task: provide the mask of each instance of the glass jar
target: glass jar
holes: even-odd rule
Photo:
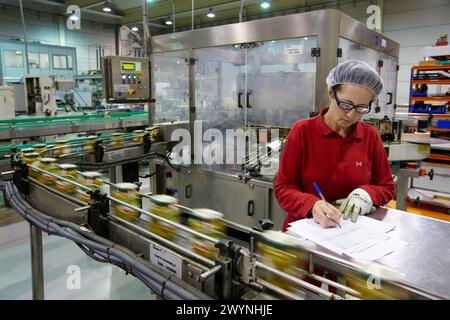
[[[58,167],[59,170],[58,174],[62,176],[71,176],[72,178],[76,178],[78,174],[78,166],[74,164],[71,164],[67,163],[65,164],[59,164]]]
[[[308,270],[307,267],[307,262],[306,253],[299,250],[300,240],[293,236],[279,231],[268,230],[264,232],[258,242],[257,247],[258,252],[261,256],[264,263],[280,271],[300,279],[306,279],[300,269]],[[265,280],[279,287],[292,292],[295,289],[296,285],[288,280],[272,273],[263,271],[260,275]]]
[[[192,229],[213,238],[218,239],[222,238],[224,235],[226,227],[222,220],[223,214],[214,210],[203,208],[198,209],[192,209],[189,215],[187,222],[188,226]],[[212,242],[196,236],[191,236],[191,246],[194,252],[210,259],[214,259],[218,255],[218,250]]]
[[[154,195],[150,197],[152,203],[148,210],[149,212],[171,221],[178,223],[182,222],[181,221],[181,217],[178,208],[173,205],[177,203],[176,198],[166,195]],[[167,239],[172,240],[176,238],[176,227],[156,219],[152,218],[149,222],[148,226],[150,231],[158,235]]]
[[[61,179],[56,179],[55,183],[56,189],[57,191],[68,194],[75,194],[77,189],[77,186],[67,181],[65,181]],[[76,182],[76,181],[75,177],[68,175],[64,175],[66,176],[61,176],[62,178]]]
[[[103,182],[101,179],[101,173],[96,171],[88,171],[84,172],[80,172],[80,176],[79,174],[80,179],[80,183],[86,186],[95,186],[99,188],[103,186]]]
[[[138,185],[131,183],[119,183],[111,186],[111,196],[121,201],[140,208],[141,206],[141,200],[138,194]],[[112,210],[113,214],[126,220],[130,221],[139,217],[140,216],[140,212],[117,202],[112,201]]]
[[[87,152],[94,152],[94,146],[97,140],[97,136],[88,136],[84,142],[84,151]]]
[[[61,157],[63,156],[71,153],[71,148],[69,144],[68,145],[67,140],[62,140],[64,141],[57,141],[56,144],[53,149],[53,155],[56,157]]]
[[[137,144],[141,144],[143,143],[144,131],[145,130],[137,130],[133,131],[133,143]]]
[[[41,158],[38,163],[38,167],[43,170],[47,171],[54,174],[57,174],[57,159],[53,158]],[[53,176],[46,173],[37,172],[37,177],[38,181],[44,184],[49,185],[54,185],[55,181],[56,181],[56,177]]]
[[[35,151],[36,152],[40,154],[41,154],[41,151],[42,153],[47,146],[45,145],[47,144],[36,144],[32,147],[34,147]]]
[[[39,153],[33,152],[31,153],[27,153],[23,155],[23,160],[29,165],[33,164],[35,162],[40,159]]]
[[[124,144],[124,134],[122,133],[115,133],[111,135],[111,144],[110,144],[112,148],[119,148],[123,146]]]

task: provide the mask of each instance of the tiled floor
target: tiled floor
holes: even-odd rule
[[[95,261],[87,256],[71,241],[59,237],[43,234],[44,275],[45,299],[154,299],[155,297],[145,285],[131,275],[125,275],[124,271],[110,264],[105,264]],[[0,299],[31,299],[31,277],[29,231],[29,226],[25,221],[0,228]],[[68,268],[73,265],[78,266],[80,271],[80,288],[71,290],[67,285],[71,278],[72,274],[68,272]]]

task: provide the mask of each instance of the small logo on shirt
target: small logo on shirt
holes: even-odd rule
[[[357,167],[363,167],[363,162],[359,162],[357,161],[355,162],[356,166]]]

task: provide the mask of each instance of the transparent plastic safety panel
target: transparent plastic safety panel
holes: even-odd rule
[[[339,42],[339,46],[342,50],[342,56],[338,59],[338,63],[346,60],[353,59],[359,60],[365,62],[378,72],[378,63],[379,55],[377,51],[373,49],[366,47],[351,41],[340,37]],[[371,110],[369,114],[364,117],[370,118],[374,117],[379,118],[381,113],[376,113],[376,107],[379,106],[379,101],[377,98],[377,101],[373,102]]]
[[[311,48],[316,47],[316,37],[303,37],[301,38],[259,42],[252,45],[248,49],[246,72],[246,77],[239,79],[244,81],[238,81],[239,91],[246,91],[247,126],[251,127],[256,126],[290,128],[295,121],[304,118],[308,118],[310,113],[314,108],[315,79],[316,71],[316,58],[311,56]]]
[[[398,73],[397,69],[398,63],[398,58],[393,57],[389,55],[383,53],[379,53],[379,60],[383,62],[383,64],[380,69],[380,74],[382,78],[384,84],[383,89],[379,97],[380,112],[381,116],[388,116],[391,120],[394,118],[395,112],[394,106],[396,102],[397,81]]]
[[[234,139],[230,140],[225,139],[230,132],[244,132],[244,113],[243,102],[244,93],[238,90],[238,80],[244,76],[245,62],[247,50],[235,45],[218,47],[204,48],[194,50],[195,64],[195,95],[196,117],[196,135],[201,129],[203,140],[203,154],[210,155],[203,159],[202,165],[215,170],[226,170],[236,164],[236,157],[242,159],[244,155],[237,150],[245,149],[245,140],[234,144]]]
[[[188,121],[189,91],[189,83],[187,59],[188,55],[186,51],[171,52],[152,54],[152,66],[154,74],[156,107],[155,112],[155,122],[159,123],[171,121]]]

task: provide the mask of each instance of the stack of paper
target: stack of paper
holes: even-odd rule
[[[293,222],[288,229],[288,232],[294,236],[306,238],[340,255],[347,255],[356,259],[372,261],[380,258],[409,244],[408,243],[394,237],[389,231],[393,230],[396,226],[364,216],[360,216],[355,224],[348,220],[341,220],[340,224],[342,228],[337,227],[333,228],[324,228],[311,219],[304,219]]]

